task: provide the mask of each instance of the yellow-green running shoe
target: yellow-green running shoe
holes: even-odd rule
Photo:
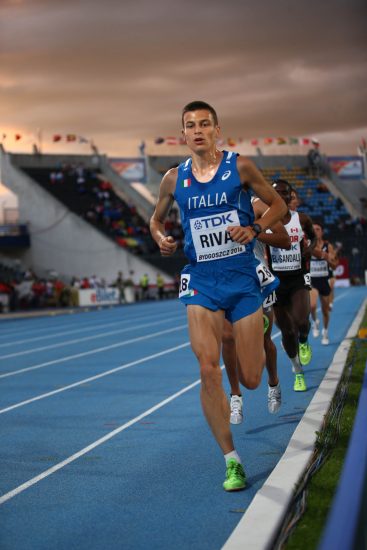
[[[232,458],[227,461],[226,478],[223,484],[223,488],[227,491],[238,491],[244,489],[246,485],[246,476],[242,465],[233,458]]]
[[[301,365],[305,366],[309,364],[311,360],[312,356],[312,349],[309,343],[305,342],[306,343],[299,343],[299,357]]]
[[[306,391],[307,389],[306,383],[305,380],[304,375],[303,373],[299,373],[295,375],[294,387],[294,391]]]

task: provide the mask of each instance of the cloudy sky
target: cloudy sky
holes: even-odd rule
[[[10,150],[30,150],[31,134],[41,129],[44,152],[73,146],[52,143],[52,135],[72,133],[92,139],[102,152],[120,156],[129,141],[180,134],[181,107],[195,98],[211,102],[218,112],[223,136],[250,138],[286,136],[315,136],[320,139],[324,152],[355,154],[360,139],[367,136],[367,4],[364,0],[162,0],[0,0],[0,132],[8,134],[4,145]],[[22,139],[13,143],[14,132],[22,134]]]

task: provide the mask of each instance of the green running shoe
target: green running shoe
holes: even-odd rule
[[[306,391],[307,389],[306,383],[305,380],[304,375],[303,373],[299,373],[295,375],[294,390],[295,391]]]
[[[269,322],[269,321],[268,317],[264,314],[263,315],[264,331],[264,335],[267,331],[270,323]]]
[[[244,489],[246,485],[246,476],[242,464],[238,463],[235,459],[232,458],[227,461],[226,479],[223,484],[223,488],[227,491],[238,491]]]
[[[307,342],[303,343],[299,343],[299,357],[301,365],[305,366],[309,364],[311,360],[312,356],[312,350],[310,344]]]

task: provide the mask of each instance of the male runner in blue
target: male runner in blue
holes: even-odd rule
[[[216,112],[209,104],[195,100],[184,107],[182,114],[183,135],[192,156],[177,167],[168,171],[162,179],[158,201],[151,222],[151,232],[163,256],[169,256],[175,252],[177,245],[172,236],[165,235],[164,222],[175,199],[180,207],[182,225],[185,236],[185,253],[190,263],[182,271],[179,298],[187,307],[191,346],[199,362],[201,381],[201,400],[204,414],[215,438],[223,452],[226,464],[226,479],[223,485],[226,491],[242,490],[245,486],[245,475],[240,458],[234,447],[229,421],[230,415],[229,405],[222,384],[222,375],[220,367],[220,353],[224,319],[228,319],[233,325],[239,364],[239,375],[241,383],[249,389],[255,389],[260,383],[264,362],[262,300],[259,281],[256,271],[257,262],[253,253],[253,241],[257,235],[271,226],[285,215],[287,209],[283,201],[267,182],[249,159],[231,152],[219,151],[216,146],[220,131]],[[256,225],[250,198],[250,188],[270,207],[267,212]]]

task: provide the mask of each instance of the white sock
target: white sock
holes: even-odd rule
[[[303,370],[299,360],[298,354],[296,357],[292,358],[290,358],[290,360],[292,364],[293,372],[297,374],[303,373]]]
[[[230,452],[224,455],[224,457],[225,461],[227,465],[227,463],[229,459],[235,459],[237,462],[242,464],[241,460],[236,450],[234,450]]]

